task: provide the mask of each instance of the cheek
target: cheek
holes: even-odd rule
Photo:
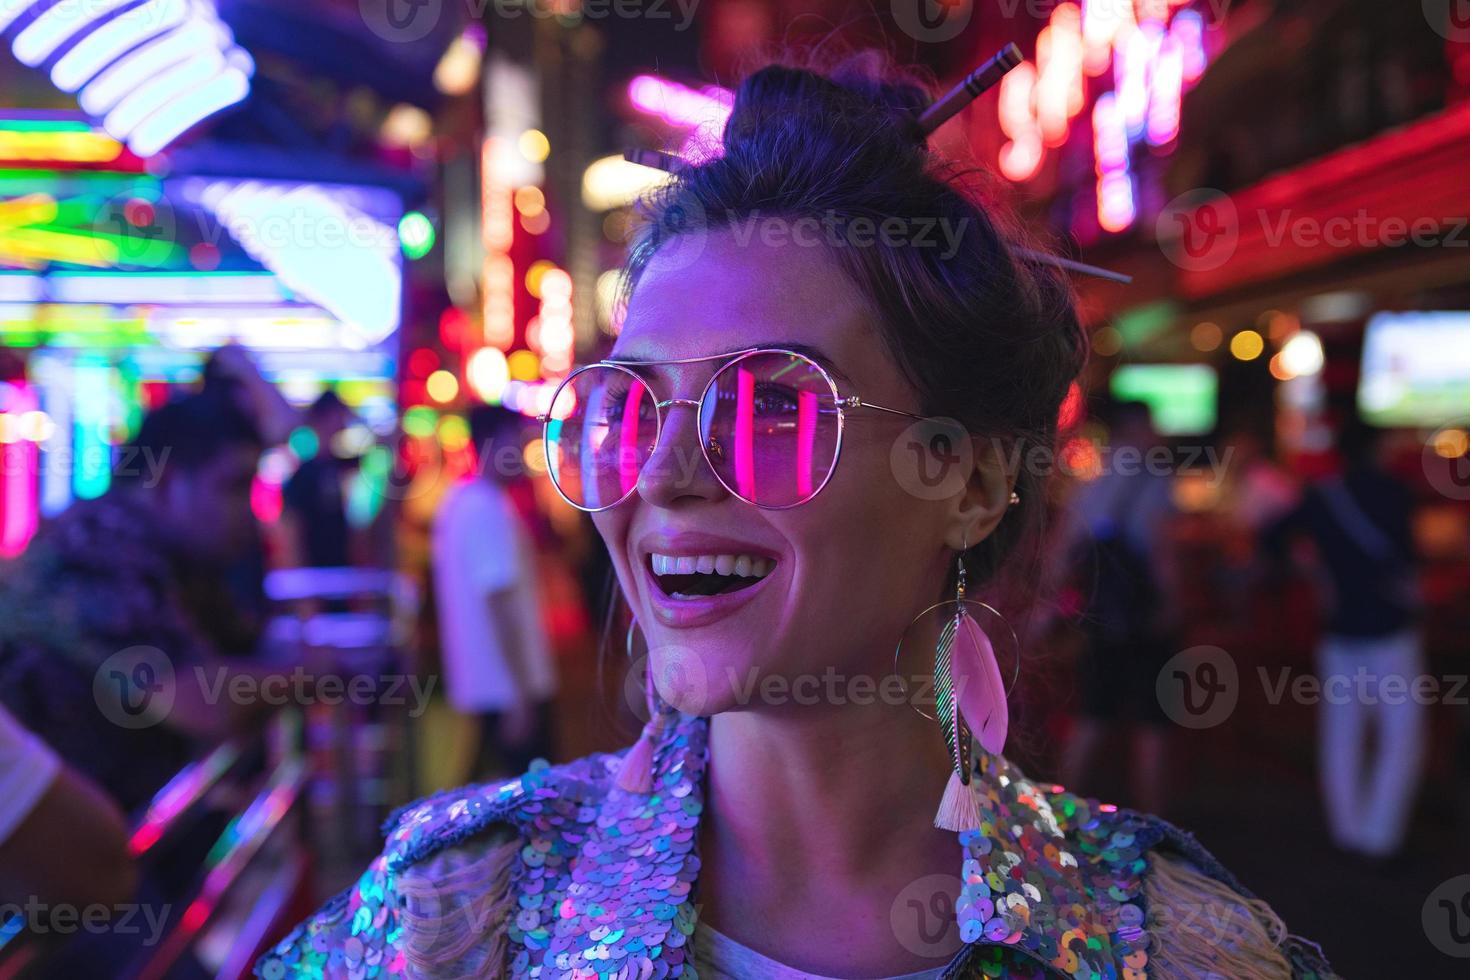
[[[933,601],[944,558],[942,538],[943,503],[921,500],[903,491],[890,472],[886,456],[870,445],[846,450],[841,465],[822,494],[807,505],[773,518],[793,545],[797,556],[793,603],[803,620],[802,631],[813,648],[840,654],[844,649],[880,648],[889,652],[909,620]]]
[[[631,523],[630,506],[626,503],[618,507],[591,515],[594,525],[608,552],[625,595],[631,599],[635,585],[628,562],[627,538]]]

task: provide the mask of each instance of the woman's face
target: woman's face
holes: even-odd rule
[[[875,696],[871,685],[883,682],[902,631],[919,612],[936,601],[951,560],[954,515],[952,502],[927,500],[904,489],[889,458],[913,420],[872,410],[850,410],[839,463],[827,486],[811,501],[787,510],[761,510],[726,491],[702,457],[695,408],[683,404],[665,407],[658,448],[628,500],[593,516],[650,650],[650,668],[663,698],[690,714],[856,701]],[[676,247],[670,260],[652,259],[637,287],[613,357],[649,361],[696,357],[762,346],[800,346],[821,352],[841,395],[918,413],[918,397],[891,358],[857,291],[826,247],[739,242],[727,231],[710,233],[696,259]],[[683,597],[675,579],[654,570],[678,569],[677,559],[718,559],[718,571],[748,555],[749,585],[724,595]],[[720,361],[638,368],[658,398],[698,399]]]

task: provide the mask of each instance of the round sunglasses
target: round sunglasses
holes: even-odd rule
[[[855,394],[841,396],[832,375],[812,357],[794,350],[762,347],[715,355],[655,361],[607,360],[576,370],[557,387],[547,413],[541,416],[547,467],[558,493],[572,506],[587,513],[607,510],[632,496],[644,467],[656,452],[666,409],[681,405],[696,409],[702,456],[720,483],[736,498],[765,509],[787,509],[810,501],[827,485],[838,463],[848,410],[868,409],[922,421],[927,417],[866,402]],[[658,399],[635,368],[721,361],[699,399]]]

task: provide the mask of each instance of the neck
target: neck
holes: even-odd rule
[[[728,849],[747,870],[779,879],[810,880],[813,868],[822,869],[816,880],[869,876],[876,870],[875,854],[893,855],[910,876],[928,852],[942,851],[951,865],[956,853],[953,835],[933,828],[932,821],[948,775],[947,755],[936,722],[925,719],[907,704],[876,704],[812,707],[789,713],[749,711],[720,714],[710,721],[706,844],[717,854]]]

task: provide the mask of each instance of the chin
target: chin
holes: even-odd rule
[[[759,682],[766,672],[752,657],[747,645],[692,641],[676,637],[676,642],[658,645],[651,654],[650,663],[655,687],[663,702],[683,713],[698,716],[709,716],[749,707],[759,693]]]

